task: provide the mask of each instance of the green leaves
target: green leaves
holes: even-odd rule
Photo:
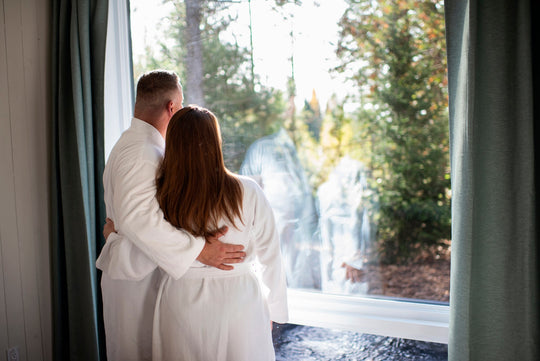
[[[257,80],[252,78],[249,49],[241,46],[234,41],[234,37],[222,37],[229,25],[236,20],[225,11],[229,4],[225,2],[211,2],[199,0],[202,15],[200,24],[203,74],[202,84],[205,106],[213,111],[219,119],[224,143],[223,148],[226,165],[233,171],[238,171],[247,148],[254,141],[277,130],[283,122],[282,115],[285,109],[282,92],[261,86],[255,87]],[[151,68],[163,68],[175,70],[184,81],[187,77],[189,66],[186,49],[189,42],[189,34],[186,30],[186,12],[184,0],[168,0],[173,6],[173,10],[163,23],[163,37],[161,41],[159,54],[153,54],[148,50],[148,58],[143,60]],[[143,71],[143,64],[139,63],[134,67]],[[184,93],[191,91],[184,83]]]
[[[202,15],[200,24],[204,79],[202,83],[205,103],[219,117],[224,142],[223,147],[227,166],[234,171],[238,170],[248,146],[257,139],[285,127],[298,146],[299,156],[315,190],[345,155],[360,161],[368,168],[370,188],[375,190],[370,210],[378,221],[379,248],[388,262],[404,260],[422,247],[440,243],[450,237],[450,174],[448,152],[448,109],[443,0],[346,0],[349,6],[341,18],[336,52],[342,62],[333,70],[347,74],[356,88],[349,101],[360,105],[355,112],[345,110],[344,102],[331,99],[323,115],[315,95],[298,113],[294,109],[295,84],[292,77],[288,83],[287,93],[260,86],[256,74],[252,73],[249,48],[241,47],[228,32],[229,25],[236,20],[226,10],[227,2],[209,2],[200,0]],[[173,0],[173,10],[163,23],[164,34],[159,55],[149,56],[145,61],[150,67],[174,69],[184,80],[188,71],[185,60],[187,42],[184,1]],[[302,5],[298,0],[275,1],[276,7],[291,19],[286,10]],[[135,63],[136,69],[143,66]]]
[[[380,202],[379,229],[378,234],[380,250],[385,262],[396,262],[405,260],[422,247],[438,243],[450,238],[450,186],[449,177],[446,60],[442,1],[394,0],[381,0],[376,2],[365,1],[349,1],[349,7],[341,21],[341,35],[337,50],[343,64],[337,70],[344,71],[349,68],[358,69],[353,78],[358,84],[358,98],[368,103],[372,114],[359,113],[357,121],[364,126],[372,143],[371,165],[373,174],[380,180],[376,183]]]

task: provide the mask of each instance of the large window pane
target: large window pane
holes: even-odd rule
[[[164,68],[175,70],[182,78],[186,104],[195,102],[211,109],[220,119],[227,165],[232,171],[251,176],[259,182],[273,207],[278,225],[290,288],[355,296],[378,296],[448,302],[450,258],[450,193],[443,1],[359,1],[355,0],[305,1],[163,1],[131,0],[135,79],[146,70]]]

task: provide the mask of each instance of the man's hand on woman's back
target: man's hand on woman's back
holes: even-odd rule
[[[229,264],[242,263],[247,253],[243,252],[244,246],[224,243],[218,240],[219,238],[227,233],[228,229],[225,225],[214,234],[206,238],[206,241],[203,249],[197,258],[197,260],[204,264],[224,270],[232,270],[234,267]],[[107,218],[103,230],[104,237],[106,240],[111,233],[116,232],[114,223],[111,219]]]
[[[213,235],[206,237],[206,241],[203,249],[197,258],[198,261],[204,264],[224,270],[232,270],[234,267],[228,264],[240,263],[244,261],[246,254],[243,250],[245,246],[223,243],[218,239],[225,234],[229,229],[225,226]]]

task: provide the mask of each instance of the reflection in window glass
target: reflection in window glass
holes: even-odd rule
[[[261,185],[274,210],[286,266],[289,287],[338,294],[386,296],[448,302],[450,249],[450,180],[449,176],[446,71],[443,1],[396,0],[214,1],[190,0],[155,1],[131,0],[134,78],[145,71],[160,68],[175,70],[183,80],[185,104],[196,103],[212,110],[220,118],[227,167],[235,172],[253,177]]]

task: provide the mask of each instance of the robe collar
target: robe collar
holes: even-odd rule
[[[153,126],[146,122],[140,119],[133,117],[131,123],[131,128],[136,132],[144,134],[154,143],[162,148],[165,148],[165,140],[162,136],[160,132]]]

